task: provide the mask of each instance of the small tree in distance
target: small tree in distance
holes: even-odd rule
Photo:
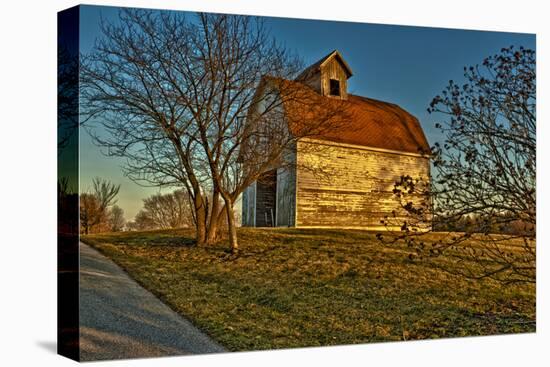
[[[155,194],[143,200],[143,208],[136,216],[134,222],[136,227],[140,229],[170,229],[192,227],[194,223],[194,218],[190,203],[190,199],[186,191],[182,190],[176,190],[172,193],[164,194]]]
[[[404,240],[412,250],[411,258],[433,257],[447,252],[463,264],[461,275],[476,278],[489,277],[506,283],[535,281],[536,179],[536,76],[535,51],[521,47],[517,49],[512,46],[501,50],[499,54],[486,58],[481,65],[464,68],[465,84],[460,85],[451,80],[443,92],[432,100],[428,112],[445,116],[444,120],[436,125],[446,137],[443,144],[436,143],[433,149],[433,163],[432,184],[405,175],[396,183],[394,192],[401,200],[403,209],[407,210],[410,220],[400,224],[403,232],[396,236],[379,236],[388,241]],[[452,231],[431,246],[427,245],[422,236],[434,231]],[[410,197],[418,194],[431,196],[431,202],[424,206],[412,205]],[[433,214],[433,223],[425,224],[426,213]],[[387,218],[385,225],[395,225],[393,218]]]
[[[88,235],[93,230],[100,231],[108,230],[109,214],[110,207],[116,203],[116,197],[118,194],[121,187],[105,179],[97,177],[92,180],[92,188],[91,192],[85,192],[80,195],[80,215],[81,231]]]
[[[117,205],[113,205],[113,206],[110,211],[109,215],[109,219],[110,229],[113,232],[119,232],[123,230],[126,223],[124,216],[124,212],[122,208],[121,208]]]

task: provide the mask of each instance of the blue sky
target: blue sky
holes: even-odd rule
[[[419,119],[431,145],[441,139],[434,125],[438,116],[428,114],[426,110],[432,98],[442,90],[450,79],[461,82],[463,67],[481,63],[484,58],[498,52],[501,48],[512,45],[535,49],[535,34],[461,30],[328,21],[265,17],[265,21],[273,36],[300,55],[307,65],[313,63],[334,49],[338,49],[349,64],[354,74],[350,79],[348,88],[351,93],[398,104]],[[141,207],[141,199],[159,190],[140,187],[121,175],[122,160],[103,156],[87,136],[81,136],[81,188],[86,189],[94,176],[102,176],[122,185],[118,203],[125,211],[126,219],[132,219]],[[80,51],[85,53],[91,50],[95,39],[100,36],[99,21],[101,16],[110,21],[117,21],[118,7],[81,6]]]

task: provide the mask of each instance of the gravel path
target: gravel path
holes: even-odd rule
[[[160,356],[225,352],[226,350],[164,304],[152,294],[140,286],[113,262],[90,247],[80,243],[80,344],[82,361],[113,359],[156,357]]]

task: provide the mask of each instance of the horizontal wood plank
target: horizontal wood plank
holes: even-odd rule
[[[409,175],[416,178],[421,177],[426,181],[429,177],[429,159],[425,157],[418,157],[343,147],[300,142],[298,146],[297,163],[297,226],[326,226],[341,227],[345,226],[362,227],[379,227],[385,216],[393,216],[393,212],[397,211],[397,219],[406,220],[406,214],[401,210],[399,201],[393,193],[394,185],[402,175]],[[418,202],[424,198],[415,198],[412,202]]]

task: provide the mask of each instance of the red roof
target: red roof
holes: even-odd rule
[[[327,128],[315,128],[310,130],[308,137],[336,142],[397,151],[426,154],[430,152],[429,145],[418,119],[397,105],[390,103],[350,94],[346,100],[321,95],[308,86],[299,82],[280,79],[276,79],[279,89],[288,95],[292,90],[293,97],[284,101],[285,112],[291,132],[298,136],[308,135],[301,133],[312,124],[318,123],[318,116],[325,120],[340,119],[340,121]],[[342,114],[331,112],[336,109],[341,110]],[[330,118],[331,114],[336,115]]]

